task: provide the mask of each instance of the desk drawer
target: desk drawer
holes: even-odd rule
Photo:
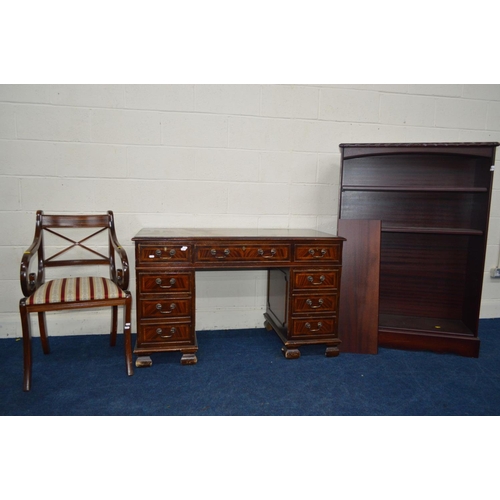
[[[169,244],[164,245],[160,244],[145,244],[139,243],[138,248],[138,259],[140,263],[169,262],[187,262],[191,260],[191,247],[186,245],[178,244],[171,245]]]
[[[338,288],[339,282],[339,269],[333,269],[323,270],[312,269],[308,270],[296,270],[292,271],[292,282],[294,290],[301,289],[307,290],[318,289],[328,289],[326,288],[334,289]]]
[[[292,338],[303,337],[326,336],[337,337],[337,317],[329,317],[323,318],[294,319],[292,320],[291,335]]]
[[[324,261],[340,263],[341,255],[341,244],[336,244],[320,246],[316,246],[309,244],[296,244],[294,254],[295,261]]]
[[[138,344],[149,343],[159,343],[180,342],[178,341],[186,342],[192,340],[192,329],[190,323],[178,323],[174,324],[162,323],[164,324],[143,325],[139,327]]]
[[[155,273],[139,273],[139,293],[159,293],[182,292],[191,292],[192,277],[192,273]]]
[[[218,262],[223,261],[238,262],[289,262],[290,258],[290,245],[267,245],[244,244],[240,245],[197,245],[195,253],[195,260],[199,262]]]
[[[184,299],[180,298],[169,299],[139,300],[141,319],[158,318],[162,318],[166,319],[171,318],[176,318],[186,316],[190,316],[192,312],[192,300],[189,298]]]
[[[338,298],[337,294],[325,294],[321,295],[299,295],[293,296],[293,314],[297,314],[326,313],[336,314],[338,303]]]

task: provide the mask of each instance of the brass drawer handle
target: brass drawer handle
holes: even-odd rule
[[[157,303],[156,305],[156,309],[162,314],[171,314],[176,308],[177,307],[175,303],[171,303],[169,307],[170,309],[171,310],[163,311],[162,309],[162,305],[161,303]]]
[[[316,285],[322,285],[326,278],[324,275],[320,275],[319,282],[315,282],[314,279],[315,278],[311,275],[310,274],[307,278],[307,279],[311,284]]]
[[[177,329],[174,327],[173,326],[170,330],[170,334],[163,334],[163,329],[161,328],[157,328],[156,332],[158,336],[159,336],[162,338],[170,338],[176,333]]]
[[[309,250],[309,254],[313,257],[318,259],[323,257],[327,254],[327,250],[322,248],[319,255],[317,255],[315,249],[311,248]]]
[[[171,278],[169,281],[170,284],[168,285],[162,285],[162,279],[160,278],[156,278],[155,282],[159,287],[163,289],[167,289],[171,288],[176,285],[176,280],[175,278]]]
[[[264,258],[274,258],[277,252],[275,248],[272,248],[270,251],[270,255],[264,255],[265,251],[261,248],[259,248],[258,251],[258,255]]]
[[[313,305],[313,301],[311,299],[307,299],[306,303],[310,306],[311,309],[318,309],[322,307],[324,302],[323,299],[320,298],[318,301],[318,305]]]
[[[227,247],[224,251],[224,255],[217,256],[217,250],[215,249],[211,249],[210,254],[218,259],[223,259],[229,256],[230,254],[230,249],[227,249]]]
[[[176,252],[176,250],[175,249],[171,249],[169,252],[169,257],[171,258],[175,256]],[[162,256],[162,250],[158,249],[155,252],[155,256],[159,258]]]
[[[319,332],[321,329],[323,325],[322,326],[322,322],[318,322],[317,324],[317,328],[315,329],[314,330],[309,322],[308,321],[305,325],[305,328],[309,330],[311,332]]]

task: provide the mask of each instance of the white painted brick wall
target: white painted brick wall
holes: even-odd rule
[[[431,127],[434,125],[436,112],[436,100],[432,97],[412,96],[397,94],[385,94],[381,96],[380,105],[380,122],[385,124],[398,125],[406,125],[422,127]]]
[[[320,99],[319,118],[325,120],[329,120],[337,122],[360,122],[377,123],[379,119],[381,94],[377,92],[346,89],[322,89],[320,93]]]
[[[90,142],[91,138],[90,129],[90,109],[58,106],[15,105],[16,131],[18,140],[26,139],[50,141]]]
[[[16,109],[14,105],[0,103],[0,138],[9,139],[16,139]]]
[[[161,138],[161,114],[157,112],[107,109],[92,109],[91,114],[91,142],[113,144],[132,144],[159,145],[162,143]]]
[[[40,208],[47,212],[99,212],[111,209],[116,213],[118,235],[128,253],[132,267],[131,290],[135,287],[132,237],[142,227],[305,227],[336,233],[337,222],[340,157],[338,145],[343,142],[500,141],[500,85],[337,84],[333,85],[0,85],[0,301],[0,337],[19,336],[19,261],[33,237],[35,211]],[[265,272],[258,271],[198,273],[197,279],[197,325],[198,329],[261,327],[265,300]],[[500,176],[497,172],[494,185],[481,317],[500,317],[500,281],[489,279],[489,269],[497,264],[500,248]],[[55,313],[48,318],[51,335],[107,332],[109,314],[101,312],[94,314]]]
[[[218,115],[194,113],[163,113],[161,117],[162,144],[171,146],[204,147],[227,147],[228,139],[228,117],[223,115]]]
[[[260,115],[261,91],[261,87],[256,85],[208,85],[194,85],[194,110],[199,112],[229,115]]]
[[[267,85],[262,87],[262,110],[261,114],[264,116],[290,118],[316,119],[318,117],[319,105],[319,95],[320,89],[312,87],[290,86],[277,86]]]

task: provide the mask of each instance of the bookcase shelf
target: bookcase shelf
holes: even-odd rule
[[[383,192],[386,191],[409,192],[450,192],[481,193],[487,193],[488,189],[485,187],[474,187],[470,188],[460,187],[453,187],[437,186],[433,187],[425,186],[369,186],[357,185],[359,186],[348,185],[343,187],[343,191],[379,191]]]
[[[447,228],[435,227],[410,227],[398,226],[382,225],[382,232],[410,233],[418,233],[441,234],[470,235],[473,236],[482,236],[484,233],[484,231],[471,229]]]
[[[432,318],[421,316],[410,316],[382,314],[379,317],[379,327],[386,330],[393,330],[397,331],[403,329],[411,330],[416,332],[419,331],[434,335],[441,335],[445,334],[458,335],[462,335],[466,337],[474,337],[473,332],[460,320],[440,318]]]
[[[437,352],[450,352],[467,356],[479,356],[478,326],[492,185],[493,168],[497,143],[407,143],[403,144],[342,144],[341,185],[339,215],[340,219],[381,220],[379,312],[378,343],[384,347],[431,350]]]

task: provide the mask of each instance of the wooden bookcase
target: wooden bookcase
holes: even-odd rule
[[[477,358],[479,351],[478,326],[486,248],[495,151],[499,143],[408,143],[404,144],[341,144],[341,185],[339,219],[381,220],[379,311],[378,344],[383,347],[449,352]]]

